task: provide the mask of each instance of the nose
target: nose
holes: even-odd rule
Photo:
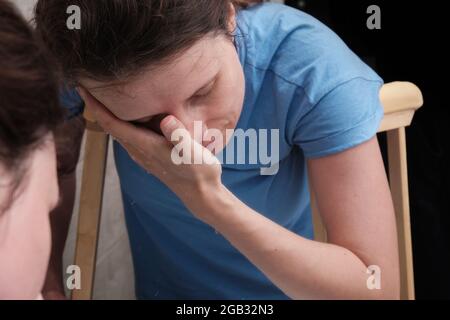
[[[205,119],[203,112],[200,110],[186,110],[186,108],[177,108],[172,111],[171,114],[177,118],[192,135],[194,131],[194,124],[197,120],[197,122],[202,122],[202,125],[205,126]]]
[[[208,128],[206,119],[205,115],[204,115],[199,112],[177,112],[173,114],[185,127],[189,132],[192,138],[196,141],[201,144],[205,147],[212,141],[204,141],[205,135]]]

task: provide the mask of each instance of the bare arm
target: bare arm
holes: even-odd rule
[[[294,299],[399,299],[399,273],[397,243],[394,211],[377,139],[373,139],[356,147],[335,155],[308,161],[312,185],[316,191],[318,206],[328,233],[329,243],[322,243],[306,239],[287,230],[249,208],[225,189],[218,193],[209,192],[203,199],[192,206],[192,211],[203,212],[202,217],[207,217],[207,222],[216,228],[221,233],[281,289]],[[371,265],[378,265],[381,270],[381,290],[369,290],[367,286],[368,273],[366,268]]]

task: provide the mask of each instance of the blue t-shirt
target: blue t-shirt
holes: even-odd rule
[[[222,180],[224,185],[248,206],[277,223],[301,236],[312,239],[313,232],[306,165],[306,159],[327,156],[361,144],[375,135],[384,113],[379,98],[379,90],[383,83],[382,79],[353,53],[335,33],[310,15],[281,4],[263,3],[238,12],[235,44],[245,76],[246,86],[243,110],[237,125],[238,129],[279,129],[279,158],[278,173],[271,175],[261,175],[261,162],[244,164],[223,164]],[[288,298],[255,266],[214,229],[195,218],[172,192],[156,178],[137,165],[119,144],[114,143],[114,155],[121,184],[126,220],[132,251],[135,273],[136,294],[139,299],[284,299]]]

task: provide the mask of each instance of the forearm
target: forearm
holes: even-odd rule
[[[276,285],[291,298],[298,299],[356,299],[395,298],[395,293],[392,297],[388,288],[377,290],[369,290],[367,286],[368,273],[367,267],[360,258],[348,249],[336,245],[317,242],[304,238],[282,227],[251,209],[234,196],[230,191],[223,187],[220,192],[206,194],[192,209],[198,211],[200,216],[207,217],[204,221],[212,226],[226,238],[270,279]]]

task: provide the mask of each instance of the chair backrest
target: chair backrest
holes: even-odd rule
[[[389,175],[389,181],[396,215],[401,273],[401,299],[414,299],[414,286],[411,235],[409,211],[405,127],[410,125],[415,112],[423,103],[421,91],[413,84],[408,82],[393,82],[384,85],[380,91],[380,98],[384,108],[384,116],[378,132],[387,132]],[[77,233],[75,251],[75,265],[79,266],[82,272],[81,283],[81,289],[72,291],[72,299],[92,299],[100,221],[101,216],[105,173],[109,138],[95,123],[91,115],[85,113],[87,124],[83,173],[81,184],[80,201]],[[315,240],[326,242],[326,230],[321,220],[315,201],[314,193],[310,191],[315,235]]]

